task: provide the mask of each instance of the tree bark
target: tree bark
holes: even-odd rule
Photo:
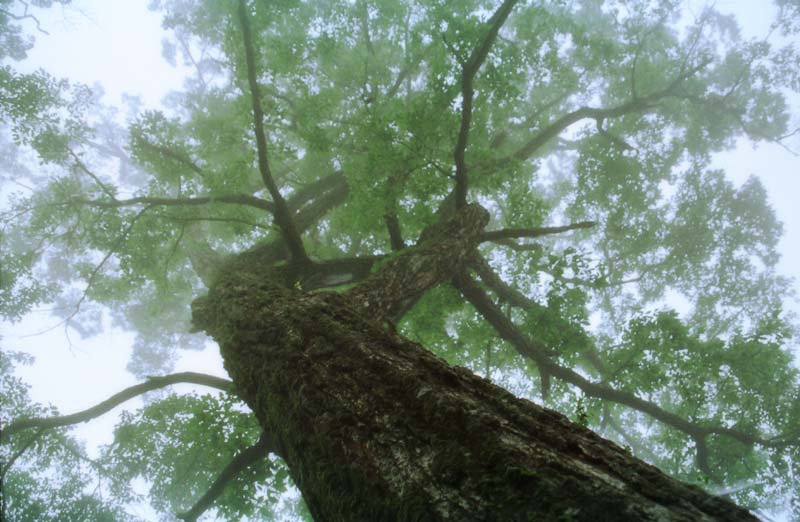
[[[398,335],[388,319],[411,300],[434,285],[454,277],[472,252],[486,223],[485,212],[469,205],[450,223],[433,229],[416,247],[405,249],[349,293],[305,292],[286,284],[279,269],[259,265],[252,256],[241,256],[228,265],[206,298],[198,299],[193,306],[194,322],[217,340],[237,393],[248,402],[262,425],[269,430],[316,522],[353,521],[665,521],[756,520],[751,514],[725,500],[675,480],[559,414],[523,400],[462,368],[452,367],[421,346]],[[381,280],[388,285],[379,299]]]

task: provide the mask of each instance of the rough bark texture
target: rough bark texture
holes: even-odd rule
[[[749,513],[724,500],[674,480],[561,415],[520,399],[463,369],[450,367],[423,347],[401,337],[383,319],[397,307],[434,284],[451,278],[471,252],[486,221],[474,207],[465,207],[454,222],[434,230],[414,248],[406,249],[348,294],[306,293],[286,285],[278,270],[254,263],[254,257],[242,256],[227,267],[207,297],[194,303],[194,321],[217,339],[238,394],[248,402],[262,424],[269,429],[316,521],[591,521],[661,521],[756,520]],[[392,300],[398,280],[414,287]],[[388,293],[380,295],[379,279],[387,283]]]

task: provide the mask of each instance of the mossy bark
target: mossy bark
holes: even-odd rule
[[[520,399],[463,369],[451,367],[423,347],[399,336],[385,319],[417,293],[451,277],[469,255],[485,217],[455,233],[446,228],[407,253],[386,263],[364,286],[347,294],[307,293],[286,285],[277,270],[254,265],[245,256],[229,266],[206,298],[195,304],[195,322],[218,340],[227,369],[238,391],[272,435],[316,521],[534,521],[756,520],[749,513],[724,500],[674,480],[561,415]],[[374,299],[382,277],[392,293],[397,281],[422,281],[414,292],[404,290],[393,300],[390,294]]]

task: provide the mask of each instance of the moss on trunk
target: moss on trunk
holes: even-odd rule
[[[194,322],[219,342],[226,367],[239,393],[248,403],[264,427],[269,427],[280,451],[317,522],[350,521],[661,521],[756,520],[747,512],[726,501],[672,479],[590,431],[572,423],[559,414],[523,400],[461,368],[451,367],[421,346],[399,336],[384,318],[436,283],[450,279],[473,250],[486,220],[475,207],[456,217],[465,226],[444,226],[416,246],[385,263],[380,269],[348,294],[306,293],[288,285],[282,271],[260,265],[257,256],[243,255],[229,264],[206,297],[194,303]]]

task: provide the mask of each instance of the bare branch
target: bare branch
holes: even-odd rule
[[[537,252],[542,251],[543,247],[540,243],[526,243],[522,244],[506,239],[501,239],[497,240],[493,240],[496,244],[504,246],[518,252],[526,252],[533,251]]]
[[[263,124],[264,114],[261,105],[260,89],[257,80],[255,60],[255,46],[251,31],[246,0],[239,0],[238,7],[238,15],[241,26],[245,53],[246,69],[251,98],[259,170],[263,181],[273,200],[275,221],[280,229],[285,240],[292,258],[296,260],[307,260],[308,258],[299,233],[290,213],[289,209],[273,178],[269,163],[266,137]]]
[[[33,20],[35,24],[38,31],[45,35],[49,35],[50,33],[42,28],[39,19],[35,16],[28,13],[28,4],[25,4],[25,9],[23,15],[17,15],[8,11],[4,9],[0,9],[0,13],[4,14],[10,18],[18,21],[22,21],[26,19]]]
[[[241,451],[233,459],[221,472],[209,488],[188,511],[175,515],[180,519],[189,522],[195,522],[213,503],[223,492],[227,484],[231,481],[242,471],[252,464],[264,458],[270,453],[278,454],[277,448],[270,433],[265,430],[257,443]]]
[[[462,94],[461,123],[458,137],[454,152],[454,158],[456,169],[456,207],[461,208],[465,206],[468,187],[467,168],[465,158],[465,154],[468,142],[471,121],[474,94],[473,81],[478,71],[485,60],[498,34],[500,29],[507,19],[517,0],[505,0],[489,20],[489,29],[483,40],[472,52],[469,58],[463,67],[461,85]]]
[[[149,377],[147,381],[130,387],[112,396],[108,399],[90,408],[70,415],[51,417],[19,419],[12,422],[2,430],[2,438],[4,442],[6,438],[18,432],[32,428],[50,429],[89,421],[107,412],[126,401],[150,391],[180,383],[188,383],[208,386],[224,391],[230,392],[232,384],[229,380],[205,374],[190,372],[182,372],[163,376]]]

